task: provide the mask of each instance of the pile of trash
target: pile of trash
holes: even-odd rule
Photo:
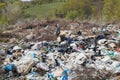
[[[115,35],[111,34],[111,33],[106,35],[105,33],[92,37],[83,37],[81,31],[77,32],[76,34],[72,34],[72,31],[66,30],[60,32],[60,36],[55,41],[51,41],[31,42],[25,42],[21,44],[13,46],[5,51],[7,55],[5,56],[5,60],[3,61],[2,68],[4,72],[7,76],[6,78],[0,78],[3,79],[8,79],[27,80],[77,80],[81,79],[85,80],[106,79],[106,74],[109,78],[111,76],[110,74],[116,74],[120,73],[120,32],[115,32],[119,34]],[[109,73],[110,76],[108,76]]]

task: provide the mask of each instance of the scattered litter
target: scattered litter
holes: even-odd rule
[[[118,36],[110,38],[109,37],[109,36],[113,36],[113,34],[108,35],[104,34],[102,34],[90,37],[91,36],[85,36],[85,38],[82,34],[82,31],[78,31],[76,34],[74,33],[70,30],[61,30],[60,32],[60,26],[57,24],[56,34],[57,36],[56,40],[52,41],[31,42],[30,41],[26,48],[21,46],[27,44],[23,42],[22,44],[16,45],[9,49],[8,48],[7,54],[2,65],[4,72],[7,72],[9,75],[9,77],[17,77],[21,79],[32,80],[58,80],[75,80],[74,78],[81,76],[86,75],[86,77],[84,76],[84,79],[87,80],[87,73],[85,75],[85,72],[90,72],[94,73],[90,77],[96,79],[94,78],[98,75],[100,80],[100,77],[99,72],[102,76],[106,76],[101,74],[107,72],[112,72],[113,74],[120,73],[120,47],[118,42],[120,41],[118,37],[119,35],[120,37],[120,33],[119,31]],[[109,25],[105,30],[104,28],[102,32],[106,32],[106,29],[108,30],[110,31],[111,27],[113,27],[113,25]],[[4,49],[1,49],[0,51],[0,55],[4,54],[6,53]],[[94,28],[90,31],[93,31],[93,33],[96,33],[97,29],[98,28]],[[25,37],[28,39],[29,39],[33,37],[33,35],[30,35]],[[78,74],[77,74],[77,71],[82,73]],[[94,72],[91,71],[93,68]],[[101,29],[97,30],[100,31]],[[19,77],[17,76],[18,74],[19,76]]]

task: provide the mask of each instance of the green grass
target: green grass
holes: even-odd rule
[[[55,10],[60,8],[60,6],[61,8],[64,3],[65,2],[57,2],[55,3],[46,4],[40,5],[36,5],[32,6],[29,8],[25,9],[25,13],[32,15],[38,18],[39,19],[47,17],[52,17],[54,13]]]

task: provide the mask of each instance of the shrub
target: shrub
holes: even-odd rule
[[[71,11],[67,13],[66,18],[74,20],[74,19],[78,17],[78,12],[76,11]]]
[[[0,24],[5,24],[6,22],[6,16],[3,14],[2,13],[0,20]]]

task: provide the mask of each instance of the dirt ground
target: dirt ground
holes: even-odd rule
[[[40,21],[26,22],[22,22],[22,23],[18,25],[19,24],[16,24],[7,28],[7,30],[0,34],[3,34],[1,35],[0,36],[0,38],[2,38],[0,41],[7,41],[5,42],[9,41],[14,38],[18,40],[19,41],[23,39],[25,39],[26,36],[31,34],[31,33],[35,36],[30,40],[28,41],[42,41],[46,40],[51,41],[49,40],[54,40],[56,39],[56,35],[54,34],[55,32],[55,25],[58,24],[60,25],[62,31],[63,30],[72,30],[75,34],[79,31],[81,31],[84,37],[85,36],[94,36],[91,32],[92,27],[99,27],[99,25],[87,22],[70,21],[62,20],[54,20],[48,21],[42,20],[44,21]],[[48,25],[48,29],[47,27]]]

